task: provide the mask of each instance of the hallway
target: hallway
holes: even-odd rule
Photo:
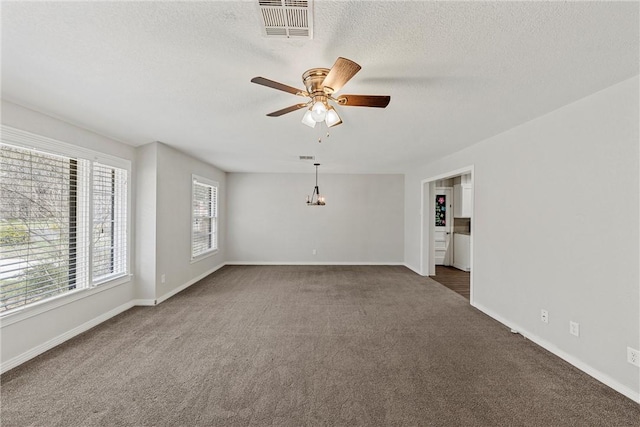
[[[430,277],[434,280],[464,297],[468,300],[470,299],[470,272],[466,272],[450,266],[446,266],[436,265],[436,275]]]

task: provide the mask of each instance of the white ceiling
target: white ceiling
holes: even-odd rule
[[[476,2],[314,1],[314,38],[309,40],[263,38],[257,0],[225,2],[2,2],[2,94],[3,98],[135,146],[158,140],[228,171],[259,172],[313,172],[311,164],[299,160],[298,155],[315,155],[328,173],[399,173],[417,162],[425,163],[458,150],[638,74],[639,52],[638,2]],[[264,114],[298,103],[303,98],[250,83],[252,77],[261,76],[303,89],[301,74],[313,66],[330,68],[339,55],[358,62],[363,68],[339,93],[391,95],[387,109],[339,107],[344,124],[332,129],[330,137],[317,142],[324,133],[300,124],[303,109],[275,119]]]

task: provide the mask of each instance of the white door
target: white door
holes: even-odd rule
[[[434,235],[435,239],[434,243],[435,253],[435,265],[451,265],[451,250],[450,246],[451,236],[452,200],[452,187],[436,187],[434,204],[435,206],[435,231]]]

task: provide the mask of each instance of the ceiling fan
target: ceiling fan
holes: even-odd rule
[[[300,96],[310,98],[307,102],[298,104],[267,114],[267,116],[276,117],[304,108],[308,108],[302,119],[302,123],[313,128],[318,123],[324,121],[328,127],[339,125],[342,121],[334,108],[329,101],[342,106],[354,106],[384,108],[390,103],[390,96],[370,95],[353,95],[349,94],[336,96],[336,94],[362,67],[349,59],[339,57],[331,69],[323,68],[312,68],[303,73],[302,78],[306,91],[302,90],[262,77],[254,77],[251,82]]]

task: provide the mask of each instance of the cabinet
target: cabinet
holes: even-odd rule
[[[453,265],[454,267],[464,271],[470,271],[470,236],[468,235],[458,233],[454,233],[454,260]]]
[[[472,198],[473,197],[472,186],[471,184],[458,184],[454,186],[454,204],[453,209],[455,218],[471,218],[473,201]]]

